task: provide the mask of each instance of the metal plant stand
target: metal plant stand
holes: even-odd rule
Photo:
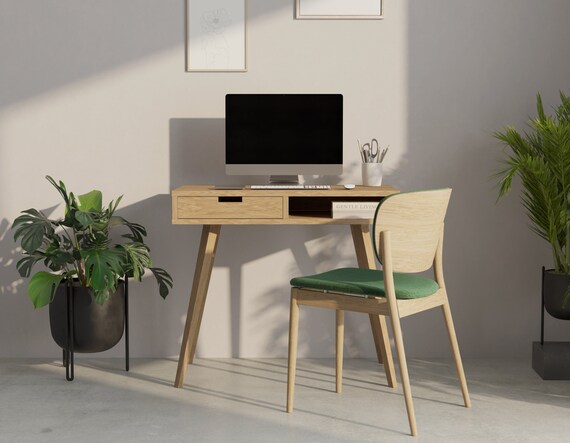
[[[546,267],[542,266],[541,283],[541,326],[540,343],[542,347],[544,344],[544,316],[545,310],[544,289],[544,280],[545,268]]]
[[[68,281],[66,295],[66,314],[67,318],[66,329],[66,348],[62,349],[63,353],[63,364],[66,370],[66,381],[74,381],[74,351],[73,347],[74,341],[74,306],[73,287],[70,280]],[[128,372],[130,368],[129,361],[129,331],[128,298],[128,277],[125,276],[124,283],[124,299],[125,303],[124,316],[125,355],[125,370]]]
[[[541,299],[541,321],[540,342],[533,342],[532,353],[532,368],[545,380],[570,380],[570,342],[550,341],[545,341],[545,297],[544,293],[545,285],[545,268],[543,265],[542,270]]]

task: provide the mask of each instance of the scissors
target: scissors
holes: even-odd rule
[[[377,140],[378,139],[373,138],[370,143],[365,143],[362,147],[363,152],[364,150],[364,155],[367,160],[367,162],[371,163],[373,162],[377,162],[379,161],[375,159],[379,156],[379,144]]]

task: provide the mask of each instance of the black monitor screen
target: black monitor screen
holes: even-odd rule
[[[343,146],[343,98],[341,94],[227,94],[226,99],[226,164],[342,164]]]

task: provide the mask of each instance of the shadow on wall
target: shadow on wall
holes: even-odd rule
[[[53,343],[50,335],[47,312],[35,311],[27,293],[28,279],[21,278],[15,264],[22,258],[21,249],[13,240],[12,221],[3,218],[0,222],[0,351],[2,357],[21,356],[31,357],[35,354],[29,354],[28,350],[38,345],[42,348]],[[49,215],[55,207],[43,209],[44,213]],[[53,350],[57,349],[57,345],[53,344]]]
[[[170,185],[171,189],[187,184],[232,184],[236,185],[245,183],[260,184],[267,181],[263,176],[226,176],[225,171],[225,119],[219,118],[172,118],[169,125],[170,145]]]
[[[154,278],[150,275],[145,276],[142,283],[134,283],[131,287],[131,352],[138,357],[150,357],[178,355],[200,236],[200,226],[173,226],[171,222],[171,198],[169,194],[160,194],[121,208],[116,213],[146,227],[154,265],[165,268],[173,277],[175,286],[167,300],[163,301],[159,296]],[[231,320],[231,347],[233,356],[240,356],[240,320],[242,316],[242,293],[244,265],[280,251],[290,251],[296,264],[283,272],[291,276],[314,272],[316,264],[326,266],[343,260],[340,244],[350,238],[348,228],[340,226],[314,226],[310,227],[282,226],[223,226],[215,267],[226,267],[229,271],[229,301]],[[27,280],[19,277],[15,265],[21,256],[14,241],[9,219],[0,221],[0,290],[2,294],[0,316],[3,356],[56,356],[58,350],[50,336],[46,309],[34,311],[26,294]],[[171,188],[188,183],[245,183],[265,182],[266,177],[226,176],[224,170],[224,140],[223,119],[172,119],[170,127],[170,154]],[[267,351],[272,350],[271,337],[278,337],[287,326],[289,289],[287,276],[275,287],[259,296],[259,310],[270,316],[276,309],[280,310],[279,321],[275,323],[276,332],[267,331]],[[103,357],[122,357],[123,351],[120,345],[98,356]],[[47,214],[62,212],[62,206],[56,205],[43,211]],[[312,256],[305,245],[310,243]],[[88,188],[97,187],[93,182]]]
[[[2,0],[0,19],[0,55],[3,62],[0,72],[0,85],[11,85],[0,89],[0,107],[5,106],[101,73],[172,48],[180,47],[180,72],[184,71],[185,17],[185,0],[168,0],[164,1],[148,0],[99,0],[95,2],[78,2],[74,0],[54,0],[49,2],[33,0]],[[252,6],[248,11],[248,20],[253,20],[282,8],[292,7],[291,2],[283,0],[268,0]]]
[[[3,218],[0,222],[0,296],[14,295],[23,296],[27,299],[26,293],[27,289],[27,280],[20,277],[16,267],[17,262],[22,258],[21,247],[13,241],[14,236],[14,232],[11,228],[13,222]],[[55,205],[40,211],[49,217],[58,206]]]
[[[214,267],[229,268],[230,290],[229,298],[231,321],[231,344],[232,356],[240,357],[240,319],[242,315],[242,291],[243,267],[248,263],[283,250],[291,250],[295,263],[287,272],[291,277],[302,273],[315,273],[315,263],[326,266],[345,261],[355,263],[355,256],[343,257],[342,247],[349,235],[349,229],[341,226],[317,226],[307,227],[285,226],[223,226]],[[267,182],[267,176],[226,176],[225,171],[225,132],[224,119],[195,119],[175,118],[170,120],[170,189],[186,184],[254,184]],[[271,353],[280,348],[276,341],[282,338],[287,326],[290,287],[286,278],[282,283],[261,296],[255,303],[260,305],[253,315],[265,318],[279,311],[280,321],[274,325],[275,331],[266,331],[268,341],[265,350]],[[189,238],[187,244],[192,252],[192,258],[185,256],[176,261],[184,263],[184,269],[178,268],[181,278],[176,280],[178,288],[189,288],[193,277],[188,267],[193,270],[200,232],[199,226],[177,226],[176,231],[180,233],[184,230]],[[339,183],[341,176],[305,177],[308,182],[320,180],[329,183]],[[321,252],[311,258],[305,244],[316,240],[315,248]],[[179,240],[172,251],[181,250]],[[187,292],[181,291],[182,296],[187,304]],[[315,342],[314,347],[319,348],[319,344]],[[360,166],[354,163],[351,168]],[[252,247],[253,238],[256,244]]]
[[[25,281],[19,275],[16,269],[16,263],[21,257],[19,249],[13,240],[13,233],[11,230],[11,225],[7,219],[2,219],[0,222],[0,298],[10,294],[16,295],[26,291],[22,287]]]
[[[309,275],[341,267],[358,267],[351,236],[347,226],[334,227],[338,232],[328,234],[314,240],[310,238],[297,238],[290,246],[295,262],[286,270],[290,276]],[[264,353],[271,356],[286,356],[288,348],[288,334],[291,286],[287,280],[283,284],[277,285],[256,300],[256,309],[253,316],[279,318],[265,334]],[[335,321],[334,310],[324,309],[312,309],[304,305],[301,309],[299,332],[299,354],[314,358],[326,358],[334,355]],[[363,338],[368,342],[372,342],[368,315],[348,313],[346,319],[345,342],[345,354],[348,358],[361,356]],[[317,250],[312,255],[310,250]],[[309,242],[311,247],[306,247]]]

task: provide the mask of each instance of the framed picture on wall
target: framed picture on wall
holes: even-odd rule
[[[186,0],[186,72],[247,72],[246,55],[246,0]]]
[[[296,0],[296,19],[383,19],[383,0]]]

